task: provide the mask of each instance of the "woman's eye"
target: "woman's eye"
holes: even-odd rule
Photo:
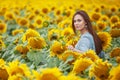
[[[76,20],[73,21],[76,22]]]
[[[80,22],[82,20],[79,19],[76,21]]]

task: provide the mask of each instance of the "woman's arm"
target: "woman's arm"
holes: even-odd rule
[[[81,51],[75,48],[71,45],[70,46],[69,44],[68,49],[76,52],[83,53],[83,51]]]

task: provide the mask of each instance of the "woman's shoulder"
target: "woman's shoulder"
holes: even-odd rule
[[[86,38],[93,39],[92,35],[88,32],[86,33],[81,36],[82,38]]]

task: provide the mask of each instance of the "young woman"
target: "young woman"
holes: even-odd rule
[[[79,11],[77,11],[74,15],[72,21],[72,27],[74,32],[76,33],[76,29],[78,31],[80,31],[81,35],[80,39],[79,40],[75,46],[75,48],[71,45],[68,46],[68,49],[82,53],[90,49],[94,50],[99,57],[104,57],[104,52],[102,50],[102,43],[100,39],[94,30],[93,31],[92,25],[90,21],[90,19],[88,15],[85,11],[81,10]]]

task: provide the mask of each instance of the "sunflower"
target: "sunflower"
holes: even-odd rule
[[[20,75],[26,77],[30,78],[29,77],[30,75],[30,71],[26,64],[21,64],[18,60],[14,60],[16,61],[11,62],[10,61],[6,67],[7,71],[9,75],[9,76]]]
[[[98,54],[97,56],[94,50],[89,50],[84,53],[85,54],[80,55],[79,59],[80,58],[89,58],[94,62],[99,59]]]
[[[61,75],[60,80],[86,80],[88,79],[82,78],[81,77],[74,75],[76,74],[71,73],[66,76],[62,76]]]
[[[96,8],[95,6],[94,11],[98,13],[101,11],[101,8],[97,7]]]
[[[40,13],[39,9],[36,9],[33,11],[35,15],[39,15]]]
[[[71,13],[71,11],[69,10],[65,10],[65,15],[68,17],[70,17]]]
[[[32,70],[33,75],[30,77],[34,77],[35,80],[40,80],[41,76],[39,72],[35,70]]]
[[[15,48],[15,50],[19,51],[21,54],[25,54],[29,51],[28,47],[24,47],[21,43],[21,45],[17,45]]]
[[[48,68],[41,70],[41,75],[40,80],[60,80],[60,77],[62,74],[59,69],[55,67],[56,68]]]
[[[78,74],[85,70],[86,69],[93,63],[92,60],[91,60],[87,58],[80,58],[76,60],[74,64],[74,66],[72,72],[73,73]]]
[[[31,13],[27,18],[29,19],[27,20],[33,20],[35,18],[35,14]]]
[[[5,45],[3,41],[3,40],[0,39],[0,50],[5,47]]]
[[[101,9],[105,9],[106,7],[106,5],[105,4],[101,4],[100,7]]]
[[[9,76],[8,80],[23,80],[22,76],[19,75],[19,74],[15,74],[17,75]]]
[[[104,50],[110,46],[111,44],[111,42],[112,38],[110,34],[106,32],[98,32],[98,36],[99,36],[102,42],[102,46]]]
[[[66,46],[71,45],[73,45],[75,48],[75,46],[79,39],[79,37],[73,37],[73,38],[66,42]]]
[[[38,28],[42,28],[42,26],[43,22],[42,17],[38,16],[34,19],[34,25],[38,27]]]
[[[98,21],[100,19],[101,15],[101,14],[94,12],[93,14],[92,12],[91,19],[94,21]]]
[[[8,74],[6,70],[5,64],[7,63],[2,59],[0,59],[0,79],[5,80],[7,80],[9,75]]]
[[[5,33],[7,29],[7,25],[4,23],[0,23],[0,34]]]
[[[23,43],[24,42],[30,38],[31,37],[40,37],[40,35],[37,31],[32,29],[29,29],[23,34],[22,39]]]
[[[107,22],[109,21],[109,17],[106,15],[102,15],[100,18],[100,20]]]
[[[116,58],[116,62],[119,63],[120,63],[120,56],[117,56]]]
[[[0,68],[2,68],[5,64],[6,62],[2,59],[0,59]]]
[[[56,9],[58,8],[56,8],[54,12],[54,13],[56,17],[60,15],[61,15],[62,11],[61,12],[61,8]]]
[[[113,24],[118,22],[119,21],[119,17],[117,16],[112,16],[110,19],[110,24]]]
[[[43,21],[43,27],[48,27],[49,26],[49,22],[47,21]]]
[[[21,63],[17,60],[11,62],[9,62],[7,67],[7,71],[10,73],[8,74],[12,76],[13,75],[20,74],[24,76],[29,77],[30,75],[30,71],[26,64]],[[14,65],[14,66],[13,67],[13,65]]]
[[[30,37],[28,40],[28,46],[34,49],[40,49],[46,46],[46,42],[45,42],[44,38],[40,37]]]
[[[118,47],[119,48],[115,48],[111,51],[110,55],[111,57],[115,57],[120,56],[120,48]]]
[[[110,73],[109,78],[109,80],[120,80],[120,75],[119,77],[120,71],[120,65],[117,66],[112,68],[109,73]]]
[[[11,12],[6,12],[4,16],[5,18],[5,20],[13,20],[15,17],[13,13]]]
[[[117,23],[112,25],[112,27],[111,25],[112,29],[120,29],[120,21],[118,22]]]
[[[7,69],[0,69],[0,79],[3,80],[8,80],[9,75],[8,74],[6,70]]]
[[[71,51],[72,50],[67,50],[61,55],[61,59],[64,61],[66,61],[69,56],[73,56],[74,60],[72,61],[74,61],[79,57],[80,53]]]
[[[60,36],[60,30],[56,29],[52,29],[48,31],[48,39],[51,40],[57,40]]]
[[[57,24],[61,23],[64,19],[64,17],[62,16],[58,16],[56,20],[56,24]]]
[[[65,51],[65,48],[61,42],[56,41],[55,40],[50,48],[50,54],[51,56],[55,56],[56,54],[60,59],[61,54]]]
[[[17,9],[13,9],[13,13],[16,15],[20,15],[19,10]]]
[[[23,33],[24,31],[24,29],[16,29],[12,31],[12,35],[14,35],[14,36],[20,33]]]
[[[104,62],[103,63],[102,59],[97,60],[94,64],[93,63],[89,71],[89,76],[92,77],[94,76],[96,79],[97,80],[104,80],[108,79],[109,73],[109,69],[111,68],[111,64],[106,61]]]
[[[69,19],[65,19],[60,23],[59,22],[58,27],[61,28],[66,28],[70,26],[71,25],[71,21]]]
[[[110,6],[110,11],[112,12],[116,12],[118,9],[118,7],[116,6]]]
[[[120,37],[120,29],[112,29],[111,28],[110,33],[113,38],[116,37]]]
[[[97,24],[97,30],[99,31],[103,31],[106,27],[106,23],[104,22],[98,21]]]
[[[0,9],[0,16],[4,16],[4,15],[7,10],[7,8],[3,7],[5,8]]]
[[[21,26],[28,26],[29,22],[29,20],[25,18],[19,18],[18,20],[18,24]]]
[[[47,14],[49,11],[49,9],[44,7],[45,8],[41,8],[43,9],[41,10],[43,14]]]
[[[72,28],[70,27],[65,28],[61,33],[61,36],[64,36],[65,39],[70,40],[72,37],[73,39],[74,34],[75,35]]]
[[[56,6],[52,6],[51,9],[51,11],[54,11],[56,8]]]

